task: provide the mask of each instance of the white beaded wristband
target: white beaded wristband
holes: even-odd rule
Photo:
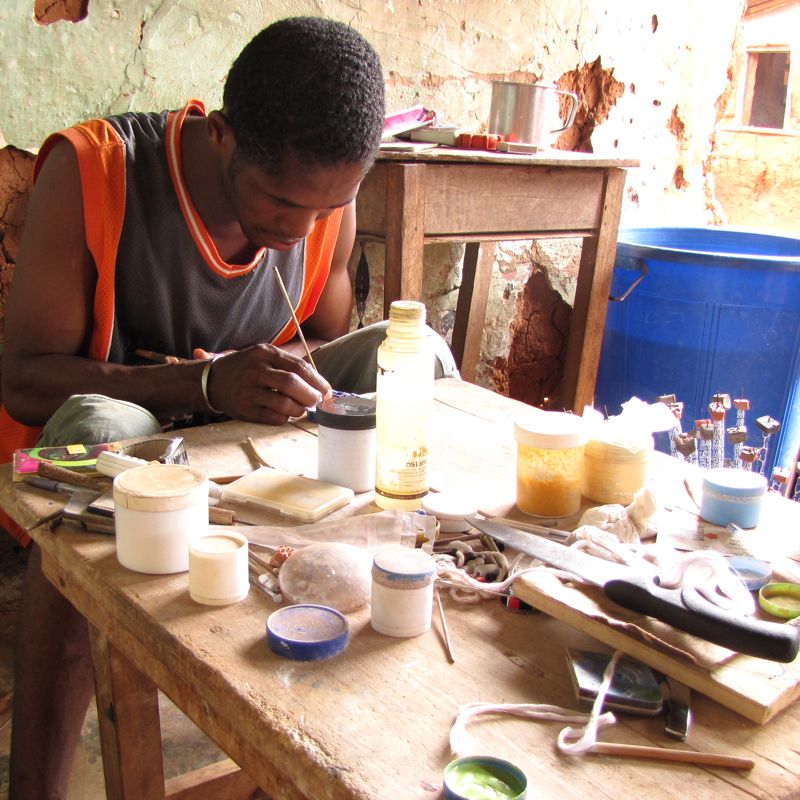
[[[208,381],[211,369],[216,360],[222,357],[222,354],[216,354],[208,360],[203,370],[201,377],[201,391],[206,404],[209,411],[216,414],[220,414],[224,413],[215,408],[210,402],[208,394]]]

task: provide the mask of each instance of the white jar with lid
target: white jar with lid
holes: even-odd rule
[[[134,571],[150,574],[166,574],[186,571],[189,567],[189,539],[208,530],[208,480],[202,471],[185,465],[156,463],[130,469],[119,474],[113,482],[117,557],[120,564]]]
[[[569,413],[532,409],[529,413],[516,421],[514,431],[517,447],[517,507],[525,513],[542,517],[559,517],[572,515],[580,511],[583,467],[586,430],[582,417]]]
[[[395,637],[414,637],[427,631],[431,625],[434,583],[436,570],[435,562],[432,556],[419,549],[396,546],[384,549],[374,556],[372,571],[371,610],[371,627],[380,633]]]
[[[189,541],[189,594],[195,602],[208,605],[225,605],[238,602],[248,595],[249,585],[248,539],[240,532],[232,530],[217,531],[192,536]]]
[[[356,492],[364,492],[374,490],[376,450],[376,403],[373,399],[343,395],[335,395],[318,404],[315,415],[318,426],[318,480],[349,488]]]
[[[590,439],[585,445],[582,493],[585,497],[599,503],[628,505],[632,502],[635,492],[643,487],[646,480],[654,443],[652,435],[645,432],[635,440],[617,444],[612,442],[597,438]]]

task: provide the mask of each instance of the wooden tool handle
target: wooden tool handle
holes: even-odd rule
[[[588,752],[599,754],[680,762],[706,765],[724,768],[750,770],[754,767],[755,763],[752,759],[719,754],[693,751],[605,742],[596,742]]]
[[[103,491],[107,486],[107,484],[93,477],[89,476],[46,462],[39,462],[37,469],[37,474],[42,477],[80,487],[97,491]]]
[[[228,525],[233,524],[235,517],[235,512],[231,510],[217,507],[215,506],[209,506],[209,521],[211,524]]]

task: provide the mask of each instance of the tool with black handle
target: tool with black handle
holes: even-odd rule
[[[469,516],[468,522],[497,541],[601,587],[607,597],[625,608],[651,616],[697,637],[734,651],[760,658],[785,663],[795,660],[800,646],[800,629],[785,624],[762,621],[730,612],[709,602],[693,587],[669,589],[660,586],[655,575],[645,576],[628,566],[607,561],[533,534],[475,516]]]

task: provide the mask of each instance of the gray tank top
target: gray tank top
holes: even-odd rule
[[[193,348],[200,347],[213,352],[271,342],[291,318],[272,269],[277,267],[295,308],[303,288],[305,265],[305,241],[288,251],[266,251],[255,268],[231,278],[220,275],[211,268],[196,245],[180,206],[169,168],[165,143],[168,112],[160,113],[132,113],[111,117],[107,121],[124,141],[126,164],[125,211],[115,269],[115,315],[109,361],[128,364],[136,360],[132,351],[141,348],[191,359]]]

